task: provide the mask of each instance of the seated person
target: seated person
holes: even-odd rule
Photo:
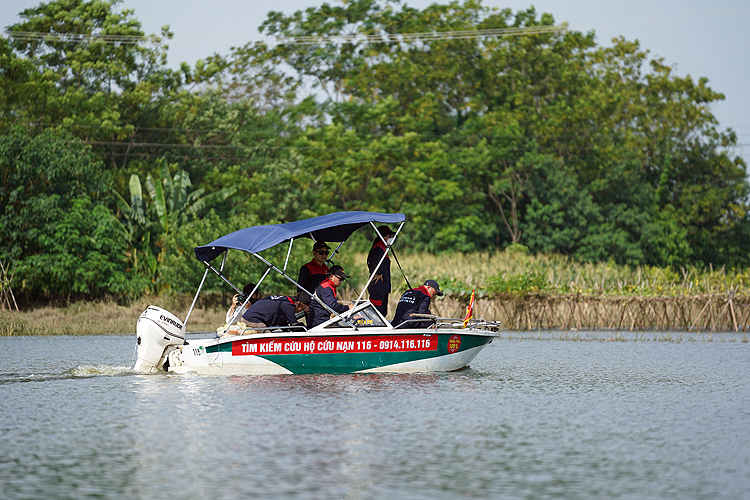
[[[346,274],[341,266],[335,265],[330,268],[328,275],[317,288],[315,292],[317,298],[332,310],[338,313],[342,313],[352,308],[352,305],[348,305],[340,304],[337,299],[337,288],[345,279],[351,276]],[[317,301],[312,301],[307,321],[308,328],[312,328],[329,320],[331,313],[322,305]]]
[[[243,319],[249,328],[258,328],[288,326],[304,327],[303,323],[297,322],[296,313],[301,312],[307,312],[310,302],[310,296],[306,293],[302,292],[293,298],[289,296],[283,296],[273,295],[257,300],[243,315]]]
[[[244,302],[244,299],[240,301],[240,294],[235,294],[232,299],[232,304],[227,312],[225,322],[229,324],[234,316],[236,308]],[[239,318],[255,302],[261,298],[260,292],[256,291],[250,298],[250,299],[238,317]],[[252,292],[255,287],[255,283],[248,283],[243,288],[242,295],[247,296]]]
[[[318,285],[325,279],[329,269],[326,263],[329,252],[329,246],[323,241],[316,241],[312,247],[313,259],[309,262],[300,268],[299,276],[297,282],[307,291],[314,293]],[[298,293],[304,290],[298,289]]]
[[[418,328],[422,329],[431,327],[434,323],[430,320],[420,321],[407,321],[414,319],[413,314],[431,314],[429,309],[431,300],[435,295],[442,296],[443,292],[440,291],[439,284],[434,280],[426,280],[423,285],[415,289],[407,290],[402,296],[398,302],[395,315],[392,322],[393,326],[397,328]]]

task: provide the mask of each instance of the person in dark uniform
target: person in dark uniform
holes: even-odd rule
[[[340,304],[337,299],[337,288],[345,279],[351,276],[346,274],[341,266],[335,265],[330,268],[328,276],[320,283],[315,292],[316,296],[331,309],[338,313],[343,313],[353,306]],[[325,322],[330,319],[330,312],[317,301],[313,300],[311,303],[310,312],[307,319],[308,328],[312,328]]]
[[[244,299],[241,295],[247,296],[254,290],[256,285],[253,283],[249,283],[244,286],[242,294],[235,294],[232,299],[232,304],[226,314],[226,323],[229,323],[234,316],[237,307],[244,303]],[[251,305],[262,297],[259,290],[253,294],[245,307],[243,307],[242,313],[239,314],[238,317],[248,310]]]
[[[397,328],[428,328],[434,324],[431,320],[419,321],[407,321],[413,319],[413,314],[431,314],[429,309],[432,298],[436,295],[440,296],[445,295],[440,291],[439,284],[434,280],[426,280],[423,285],[417,288],[406,291],[399,300],[392,323]]]
[[[243,318],[249,328],[258,328],[284,326],[296,326],[303,327],[304,325],[296,320],[296,313],[308,311],[310,300],[310,296],[303,292],[293,298],[289,296],[272,295],[258,300],[243,314]]]
[[[312,293],[316,290],[317,286],[326,278],[329,268],[326,263],[330,248],[324,241],[316,241],[312,247],[313,259],[309,262],[300,268],[299,276],[297,282],[303,287],[305,291]],[[298,288],[298,292],[304,291]]]
[[[391,290],[390,259],[386,252],[386,244],[382,241],[385,240],[389,245],[391,238],[396,234],[387,226],[380,226],[377,230],[382,237],[376,237],[367,258],[367,264],[371,276],[385,254],[384,259],[368,288],[370,302],[380,311],[383,316],[387,316],[388,302],[388,297]]]

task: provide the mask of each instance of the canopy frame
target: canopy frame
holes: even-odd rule
[[[254,256],[267,266],[263,275],[241,306],[236,309],[229,324],[233,323],[238,319],[240,311],[244,308],[272,269],[285,278],[299,289],[307,293],[331,314],[336,316],[356,331],[356,324],[330,308],[319,299],[315,293],[304,288],[286,272],[294,242],[299,237],[307,237],[315,241],[340,241],[331,257],[335,256],[344,243],[355,231],[368,224],[374,228],[378,236],[386,246],[386,251],[354,303],[359,303],[405,223],[405,215],[368,212],[338,212],[323,216],[282,224],[254,226],[230,233],[206,245],[195,248],[196,257],[206,265],[206,269],[184,322],[186,324],[193,310],[206,279],[208,272],[212,271],[239,293],[240,291],[223,273],[230,249],[244,251]],[[288,241],[289,246],[283,268],[278,268],[258,253]],[[390,224],[399,224],[390,246],[377,230],[375,222]],[[216,269],[210,262],[223,253],[224,255],[220,268]],[[252,237],[261,238],[261,242],[243,240]]]

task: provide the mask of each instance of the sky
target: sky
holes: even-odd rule
[[[648,50],[652,58],[662,58],[680,76],[690,75],[694,81],[706,76],[712,89],[725,95],[725,100],[714,104],[712,109],[722,129],[731,128],[737,133],[739,148],[733,153],[742,157],[750,166],[750,27],[750,1],[744,0],[561,0],[483,0],[484,7],[511,8],[514,12],[534,6],[538,13],[546,12],[552,14],[557,25],[567,21],[569,29],[586,33],[594,30],[599,45],[610,46],[612,38],[622,36],[628,40],[639,40],[642,49]],[[197,60],[216,53],[228,55],[232,47],[263,39],[258,29],[270,10],[281,11],[288,15],[295,11],[324,4],[324,0],[280,0],[276,3],[257,0],[123,0],[119,8],[132,8],[147,34],[158,34],[162,26],[169,25],[174,37],[169,43],[169,66],[176,67],[183,61],[193,65]],[[4,28],[20,21],[19,12],[40,4],[40,0],[3,0],[0,16],[0,27]],[[436,0],[403,0],[405,4],[422,10]],[[327,0],[330,5],[340,5],[339,0]]]

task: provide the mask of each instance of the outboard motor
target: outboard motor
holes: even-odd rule
[[[134,368],[135,372],[151,373],[162,369],[168,354],[168,347],[185,344],[185,326],[176,316],[164,309],[154,306],[148,306],[146,310],[142,313],[137,322],[137,360]]]

